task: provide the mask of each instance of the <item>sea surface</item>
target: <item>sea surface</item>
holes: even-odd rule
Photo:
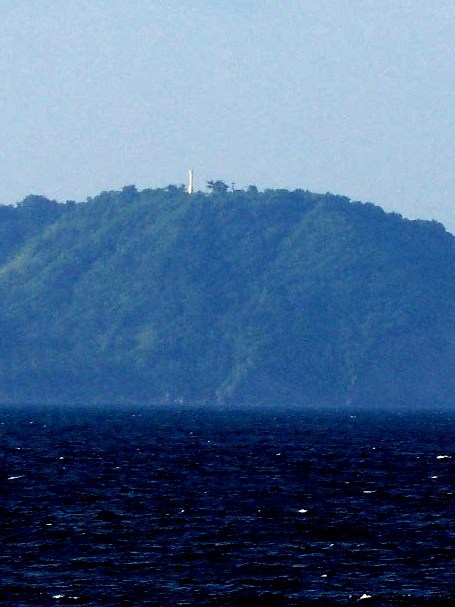
[[[454,517],[455,411],[417,412],[326,411],[287,409],[223,409],[212,407],[78,407],[5,407],[0,407],[0,534],[0,604],[10,607],[77,605],[94,606],[259,606],[417,605],[455,605],[455,522]]]

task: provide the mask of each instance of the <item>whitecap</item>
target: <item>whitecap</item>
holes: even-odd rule
[[[306,513],[309,511],[306,509],[299,509],[298,512],[304,514],[302,513]]]
[[[436,475],[434,475],[429,478],[433,479],[437,479],[439,477]]]
[[[13,480],[18,479],[24,477],[24,475],[19,475],[15,476],[12,476],[8,477],[8,480]]]
[[[52,596],[53,599],[58,599],[63,598],[66,596],[62,594],[57,594]]]
[[[371,494],[376,493],[376,490],[364,490],[363,493],[366,494]]]
[[[447,459],[451,459],[451,456],[447,455],[439,455],[435,458],[439,460]]]
[[[360,598],[359,600],[367,599],[372,598],[372,596],[364,593]]]

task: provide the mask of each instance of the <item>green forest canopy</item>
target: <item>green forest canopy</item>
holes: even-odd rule
[[[455,404],[455,336],[453,311],[455,302],[454,238],[438,222],[410,221],[370,204],[355,203],[345,197],[304,191],[231,189],[222,181],[212,181],[208,193],[187,194],[183,185],[139,191],[133,186],[101,194],[82,203],[61,204],[41,196],[29,196],[15,207],[0,206],[0,402],[209,402],[325,404]]]

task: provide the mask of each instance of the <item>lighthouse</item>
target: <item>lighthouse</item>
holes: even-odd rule
[[[193,170],[191,169],[189,170],[188,187],[188,193],[189,195],[193,194],[194,189]]]

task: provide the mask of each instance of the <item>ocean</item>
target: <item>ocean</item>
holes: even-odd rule
[[[8,607],[46,606],[51,605],[196,607],[386,605],[455,605],[455,520],[454,515],[455,411],[300,410],[296,408],[247,408],[193,407],[184,405],[177,407],[0,407],[0,518],[1,522],[0,603]]]

